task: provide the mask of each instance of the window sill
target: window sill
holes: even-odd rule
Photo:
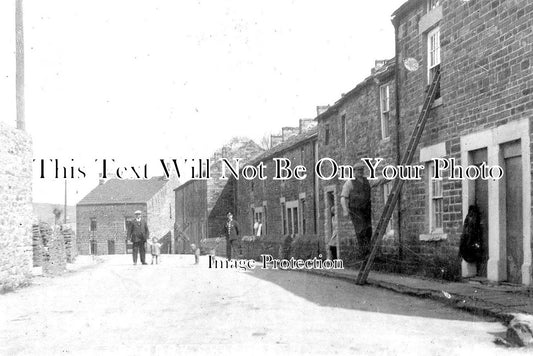
[[[440,232],[431,232],[433,233],[425,234],[420,234],[419,236],[419,240],[422,241],[438,241],[447,240],[448,235],[446,233]]]

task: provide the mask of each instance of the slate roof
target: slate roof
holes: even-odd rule
[[[100,185],[95,188],[76,205],[124,204],[145,203],[164,187],[169,182],[163,177],[154,177],[148,180],[128,179],[111,179]]]

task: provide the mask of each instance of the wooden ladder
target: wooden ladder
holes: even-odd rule
[[[394,181],[392,190],[389,195],[378,223],[370,241],[371,249],[369,254],[363,263],[356,279],[356,283],[360,285],[365,284],[376,254],[377,253],[378,245],[385,233],[388,224],[397,203],[399,199],[401,190],[405,181],[396,176]],[[425,98],[423,106],[410,138],[407,148],[402,158],[401,165],[411,165],[413,157],[421,137],[437,92],[439,87],[441,74],[440,73],[440,68],[437,68],[433,79]]]

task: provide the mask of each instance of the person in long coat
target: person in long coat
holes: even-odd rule
[[[134,266],[137,264],[137,256],[139,255],[141,263],[146,266],[145,257],[146,251],[145,247],[146,243],[149,238],[149,232],[147,224],[145,220],[141,218],[142,214],[140,210],[134,212],[136,218],[129,224],[128,235],[128,239],[132,242],[133,246],[132,253]]]

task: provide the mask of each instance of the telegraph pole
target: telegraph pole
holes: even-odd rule
[[[15,26],[16,32],[16,100],[17,122],[17,129],[25,130],[25,111],[24,88],[24,45],[23,22],[23,0],[16,0]]]

